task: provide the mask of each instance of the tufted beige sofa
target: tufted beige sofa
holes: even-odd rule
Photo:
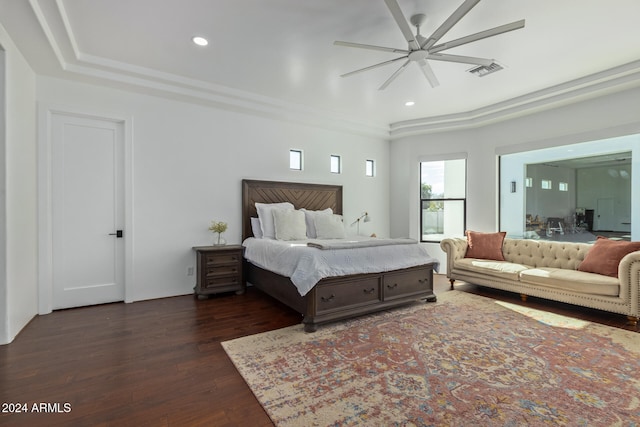
[[[627,315],[630,321],[637,326],[640,315],[640,251],[630,253],[621,260],[618,269],[618,278],[576,270],[592,246],[591,244],[517,239],[504,239],[502,252],[506,261],[495,261],[469,258],[465,258],[468,242],[464,239],[442,239],[440,246],[447,254],[447,276],[450,280],[452,289],[455,280],[460,280],[480,285],[519,293],[524,301],[528,295]]]

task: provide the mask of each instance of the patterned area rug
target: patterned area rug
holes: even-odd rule
[[[449,291],[438,294],[438,302],[416,305],[321,327],[314,334],[305,333],[300,325],[226,342],[222,345],[276,426],[495,426],[557,425],[576,426],[640,426],[640,334],[529,309],[458,291]]]

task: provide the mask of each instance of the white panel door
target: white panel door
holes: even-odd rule
[[[597,208],[595,214],[596,215],[595,222],[594,230],[611,231],[617,231],[617,227],[615,227],[614,206],[614,198],[598,198],[597,201]]]
[[[52,308],[57,309],[105,303],[124,300],[124,219],[123,155],[124,141],[122,124],[113,121],[92,119],[54,113],[52,120],[52,188],[52,249],[53,285]],[[117,237],[118,230],[122,230],[123,237]]]

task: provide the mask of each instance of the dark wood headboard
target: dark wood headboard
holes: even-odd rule
[[[248,180],[242,180],[242,240],[253,236],[250,219],[257,216],[255,202],[266,203],[291,202],[296,209],[304,208],[311,210],[319,210],[330,208],[337,214],[342,214],[342,185],[331,185],[270,181]]]

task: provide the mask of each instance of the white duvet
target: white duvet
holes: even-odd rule
[[[316,239],[310,240],[289,241],[249,238],[242,243],[245,248],[244,256],[248,261],[257,266],[283,276],[289,277],[302,296],[309,292],[318,281],[324,278],[363,273],[377,273],[416,266],[433,262],[437,272],[438,261],[429,255],[423,245],[417,243],[409,244],[405,241],[396,245],[389,244],[373,246],[362,246],[362,242],[372,238],[364,237],[355,237],[338,241],[345,243],[352,240],[357,247],[350,249],[320,249],[307,246],[309,242],[335,244],[337,240],[325,241]]]

